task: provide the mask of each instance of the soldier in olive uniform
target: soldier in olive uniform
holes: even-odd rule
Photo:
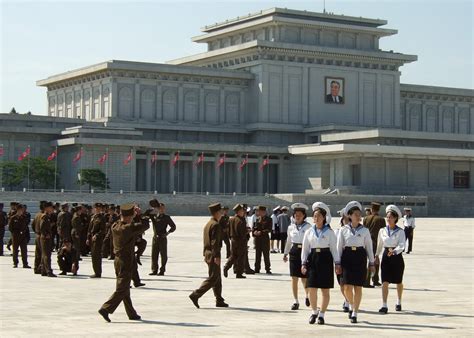
[[[380,230],[386,226],[386,222],[383,217],[379,216],[379,212],[381,204],[377,202],[371,202],[370,214],[364,218],[363,223],[364,226],[369,229],[372,241],[374,255],[375,255],[377,244],[378,235]],[[364,285],[363,286],[367,288],[372,288],[375,286],[381,286],[381,283],[379,281],[379,264],[375,263],[375,272],[372,278],[373,287],[370,282],[371,278],[371,273],[369,268],[368,270],[367,277]]]
[[[66,239],[71,242],[71,224],[72,216],[70,212],[69,211],[69,207],[68,203],[62,203],[61,206],[61,210],[58,215],[57,218],[57,230],[59,234],[61,245],[60,245],[62,248],[62,242]]]
[[[169,215],[165,214],[165,205],[155,199],[148,202],[153,209],[154,210],[150,213],[154,234],[152,244],[151,267],[152,272],[148,275],[164,275],[168,258],[167,251],[167,239],[168,235],[176,230],[176,225]],[[161,266],[158,273],[158,259],[161,255]]]
[[[112,226],[112,239],[114,243],[114,250],[115,256],[114,265],[117,279],[116,284],[116,290],[109,299],[109,300],[102,305],[98,312],[108,322],[110,322],[109,314],[113,314],[119,304],[123,301],[127,315],[130,320],[140,320],[141,318],[137,313],[133,307],[130,295],[130,286],[134,265],[134,249],[136,237],[145,231],[149,228],[149,218],[142,218],[142,221],[138,223],[133,223],[134,213],[140,215],[140,209],[131,204],[126,204],[121,206],[121,219]]]
[[[248,233],[245,216],[246,212],[242,204],[236,204],[233,209],[236,215],[230,218],[229,223],[231,242],[231,255],[224,266],[223,273],[226,278],[228,277],[228,271],[234,264],[235,268],[236,278],[247,278],[243,276],[247,249],[247,237]]]
[[[44,206],[46,202],[47,201],[40,201],[39,204],[39,209],[40,209],[35,216],[32,223],[32,229],[35,233],[35,250],[34,269],[34,273],[37,274],[41,274],[42,272],[42,263],[41,265],[42,258],[41,241],[40,236],[41,238],[40,225],[40,220],[44,213]]]
[[[101,278],[102,270],[102,248],[103,242],[106,232],[106,221],[105,217],[103,213],[103,207],[102,203],[94,203],[94,213],[92,217],[89,225],[88,234],[88,238],[89,244],[91,248],[91,257],[94,273],[94,274],[89,277],[93,278]]]
[[[5,229],[7,225],[7,214],[3,211],[4,205],[4,203],[0,203],[0,256],[3,256],[4,254],[4,239]]]
[[[64,239],[62,246],[58,252],[57,259],[59,268],[61,271],[60,275],[65,275],[70,271],[75,277],[79,268],[78,254],[76,250],[72,245],[69,239]]]
[[[58,232],[57,222],[59,211],[60,205],[59,201],[54,204],[54,209],[50,216],[49,216],[51,224],[52,240],[52,247],[54,251],[59,251],[60,245],[60,236]]]
[[[12,237],[13,253],[13,267],[16,268],[18,267],[18,254],[19,248],[21,251],[21,255],[23,266],[23,268],[31,268],[28,264],[27,257],[27,240],[29,236],[28,221],[27,217],[24,213],[24,209],[23,205],[19,204],[16,209],[16,213],[9,219],[9,229],[11,233]]]
[[[220,266],[221,258],[222,236],[219,222],[222,215],[221,206],[220,202],[208,206],[209,211],[212,216],[204,228],[203,235],[203,242],[204,246],[203,255],[208,267],[208,271],[209,277],[203,282],[199,288],[191,293],[189,297],[195,306],[199,308],[198,300],[210,289],[212,288],[216,299],[216,307],[228,307],[221,294],[222,292],[222,283]]]
[[[270,253],[270,240],[269,235],[272,230],[272,219],[267,215],[265,206],[257,206],[257,220],[254,226],[253,225],[252,233],[255,239],[255,248],[256,252],[255,267],[255,272],[258,273],[260,272],[261,264],[261,257],[263,253],[265,265],[265,269],[267,274],[271,274]]]
[[[83,223],[82,213],[84,212],[84,207],[81,205],[79,205],[74,208],[73,215],[71,223],[71,233],[72,245],[75,250],[77,257],[77,261],[81,260],[80,256],[81,248],[81,234],[84,226]]]
[[[44,212],[41,216],[39,221],[39,225],[42,259],[41,258],[42,271],[42,276],[55,277],[57,276],[52,272],[51,263],[52,241],[52,229],[51,225],[50,216],[54,211],[53,202],[46,202],[44,205]]]
[[[229,224],[230,217],[228,215],[229,208],[227,206],[223,206],[222,210],[223,214],[220,223],[222,231],[222,240],[226,247],[226,258],[229,258],[231,255],[230,233]]]

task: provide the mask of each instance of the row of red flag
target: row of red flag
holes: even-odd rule
[[[29,145],[24,152],[19,155],[18,160],[21,161],[29,156],[31,151]],[[82,148],[74,157],[72,161],[74,163],[79,162],[85,152]],[[241,162],[239,166],[239,170],[242,171],[249,162],[248,153],[245,158]],[[96,161],[100,164],[104,164],[108,158],[108,150]],[[204,153],[202,152],[194,164],[196,166],[202,165],[205,159]],[[263,170],[269,163],[269,157],[268,154],[260,165],[258,170]],[[225,152],[218,160],[217,167],[221,167],[227,160]],[[47,161],[51,161],[57,158],[58,151],[57,148],[47,157]],[[180,160],[180,152],[176,152],[174,157],[171,163],[174,167]],[[132,152],[129,152],[123,162],[124,165],[128,165],[132,159]],[[153,151],[151,159],[151,163],[157,162],[158,158],[157,151]],[[0,156],[4,156],[4,151],[3,147],[0,147]]]

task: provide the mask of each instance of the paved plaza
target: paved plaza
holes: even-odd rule
[[[139,322],[129,322],[122,304],[111,317],[113,323],[107,323],[96,313],[100,306],[113,293],[115,281],[112,261],[103,260],[103,279],[88,279],[93,270],[89,257],[82,259],[78,277],[60,276],[54,279],[34,275],[32,270],[13,269],[11,256],[0,257],[0,337],[25,336],[171,336],[308,336],[312,335],[340,336],[349,334],[359,336],[443,336],[472,337],[474,333],[474,291],[473,287],[474,267],[473,261],[474,219],[417,219],[413,253],[405,256],[405,265],[403,311],[397,314],[394,310],[396,295],[394,288],[389,289],[389,315],[379,315],[378,310],[381,305],[381,289],[364,289],[358,324],[351,324],[341,309],[343,298],[337,288],[333,289],[325,326],[307,324],[310,310],[304,306],[304,298],[301,292],[299,311],[291,311],[292,298],[287,264],[283,262],[281,254],[271,254],[273,276],[262,274],[250,276],[245,280],[237,280],[231,273],[223,282],[223,296],[230,305],[228,309],[215,308],[212,290],[200,300],[201,309],[196,309],[187,297],[206,277],[207,268],[202,258],[202,229],[208,217],[174,217],[178,230],[169,237],[169,261],[165,277],[150,276],[151,231],[146,232],[148,247],[139,270],[146,287],[131,290],[132,302],[143,320]],[[29,263],[33,264],[33,246],[29,246]],[[53,267],[57,273],[56,253],[53,253]],[[254,250],[249,253],[253,266]],[[337,220],[333,220],[333,227],[337,227]]]

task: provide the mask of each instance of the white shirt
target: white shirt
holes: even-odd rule
[[[272,230],[275,231],[275,229],[278,224],[278,219],[276,214],[272,214],[271,216],[272,222]]]
[[[254,214],[252,215],[247,217],[247,227],[252,228],[256,221],[256,214]]]
[[[337,242],[337,248],[339,256],[342,256],[343,251],[345,247],[364,247],[367,253],[368,258],[371,265],[373,265],[374,261],[374,256],[373,251],[372,242],[369,230],[365,227],[361,225],[354,229],[350,223],[341,228],[338,235]]]
[[[288,255],[293,244],[302,244],[305,234],[306,231],[311,228],[311,224],[304,222],[299,227],[295,224],[293,223],[288,227],[287,234],[287,241],[285,246],[284,253],[286,255]]]
[[[395,248],[394,251],[397,255],[403,252],[405,248],[405,242],[406,240],[404,231],[400,227],[396,226],[393,230],[389,230],[387,225],[387,227],[380,229],[378,235],[377,244],[376,255],[379,256],[384,252],[384,248]]]
[[[340,256],[337,249],[337,238],[333,230],[329,227],[325,227],[320,230],[313,226],[304,234],[302,251],[301,258],[303,263],[307,261],[307,258],[311,251],[311,249],[318,248],[329,248],[333,257],[335,264],[340,264]]]
[[[413,216],[409,217],[406,216],[408,215],[404,215],[403,218],[404,227],[412,227],[414,230],[415,226],[415,218]]]

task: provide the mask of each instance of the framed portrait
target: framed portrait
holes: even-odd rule
[[[345,98],[344,85],[345,79],[336,77],[325,77],[325,103],[332,104],[345,104]]]

